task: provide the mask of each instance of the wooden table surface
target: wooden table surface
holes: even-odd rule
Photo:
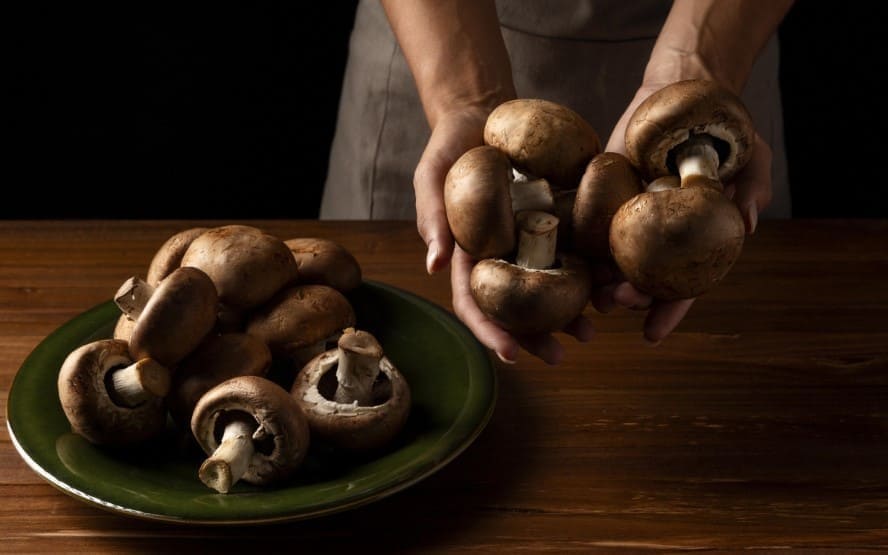
[[[0,552],[161,552],[250,550],[441,552],[457,551],[650,552],[700,549],[714,551],[796,549],[800,552],[845,553],[888,550],[888,221],[795,221],[763,221],[733,270],[718,288],[699,300],[675,333],[657,348],[645,347],[640,334],[643,313],[623,310],[601,315],[590,311],[599,334],[587,345],[564,338],[568,353],[562,365],[551,368],[525,355],[514,366],[498,365],[499,393],[493,417],[480,437],[454,461],[424,481],[380,501],[347,512],[305,521],[254,526],[206,527],[141,520],[90,506],[53,488],[26,464],[12,445],[6,425],[0,427]],[[122,280],[145,269],[155,249],[172,233],[190,226],[229,223],[200,221],[0,221],[0,392],[5,423],[7,395],[18,368],[34,347],[61,324],[110,297]],[[450,309],[448,276],[427,277],[423,268],[424,248],[411,222],[393,222],[247,221],[281,237],[323,236],[340,242],[357,256],[366,277],[411,291]]]

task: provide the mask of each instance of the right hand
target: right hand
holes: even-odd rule
[[[444,204],[444,184],[447,173],[455,161],[464,153],[472,148],[483,144],[483,128],[490,110],[476,107],[443,114],[437,121],[414,175],[414,186],[416,198],[417,228],[427,247],[426,267],[430,274],[445,269],[452,260],[451,270],[452,302],[455,314],[485,346],[491,349],[503,362],[514,363],[521,348],[549,364],[558,364],[563,356],[563,348],[552,334],[541,334],[519,338],[500,327],[479,309],[470,292],[470,275],[476,261],[471,256],[455,245],[446,216]],[[581,315],[563,331],[582,341],[588,341],[593,333],[591,323]]]

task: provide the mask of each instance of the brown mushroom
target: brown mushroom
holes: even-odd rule
[[[176,423],[183,427],[189,427],[192,413],[198,401],[208,390],[222,382],[237,376],[250,375],[266,377],[272,362],[272,355],[267,345],[257,338],[245,333],[225,333],[217,335],[210,335],[190,354],[181,361],[172,380],[166,400],[170,415]]]
[[[472,270],[470,284],[472,296],[480,309],[504,328],[518,334],[528,334],[561,330],[582,313],[590,294],[590,277],[585,263],[578,257],[556,251],[558,218],[544,212],[529,211],[519,213],[517,219],[520,231],[518,248],[514,263],[504,259],[487,259],[479,261]]]
[[[310,439],[307,421],[298,403],[278,384],[259,376],[238,376],[218,384],[201,397],[192,413],[191,426],[193,435],[208,457],[201,465],[198,474],[203,483],[221,493],[227,493],[240,480],[256,485],[268,485],[282,482],[292,476],[301,465],[308,451]]]
[[[388,446],[403,428],[409,415],[411,404],[411,393],[407,381],[384,353],[382,347],[373,335],[366,331],[349,328],[340,337],[337,347],[315,357],[300,372],[291,389],[291,394],[301,406],[308,420],[312,436],[338,449],[354,452],[365,452]]]
[[[325,285],[296,285],[282,290],[268,302],[254,311],[247,322],[246,332],[267,343],[274,357],[289,361],[299,369],[311,358],[327,349],[327,343],[336,340],[343,329],[355,325],[355,313],[347,298],[336,289]]]
[[[135,321],[129,344],[130,353],[135,359],[152,358],[171,369],[200,343],[214,327],[216,320],[217,292],[210,278],[198,268],[181,267],[173,270],[155,289],[137,277],[129,278],[117,292],[114,300],[125,316]]]
[[[135,361],[130,357],[127,342],[119,340],[103,339],[82,345],[67,355],[61,367],[57,382],[60,403],[73,431],[94,444],[119,446],[136,444],[157,436],[164,428],[166,421],[166,410],[163,399],[169,388],[169,372],[155,361],[148,359]]]
[[[193,227],[178,232],[168,238],[155,253],[148,267],[145,280],[151,286],[155,287],[168,275],[180,265],[183,255],[193,240],[209,229],[205,227]]]
[[[740,255],[745,235],[745,225],[737,206],[723,194],[722,180],[731,179],[747,162],[751,156],[754,134],[750,116],[737,96],[709,81],[694,80],[678,82],[654,93],[639,106],[627,127],[626,144],[629,157],[640,169],[644,178],[650,182],[662,176],[677,174],[680,178],[680,188],[655,186],[624,204],[613,218],[610,233],[610,246],[615,261],[628,281],[641,290],[658,299],[671,300],[696,297],[706,292],[724,277]]]
[[[604,152],[597,155],[588,165],[580,183],[575,200],[572,206],[572,248],[575,253],[592,258],[604,259],[610,256],[609,234],[610,225],[614,215],[623,204],[642,191],[642,181],[637,171],[625,156],[614,152]]]
[[[587,164],[601,149],[600,141],[596,132],[584,118],[566,106],[544,99],[515,99],[501,104],[494,109],[488,117],[484,130],[484,142],[499,149],[507,155],[516,169],[528,175],[547,179],[555,190],[577,188]]]
[[[362,274],[360,266],[354,255],[338,243],[329,239],[311,237],[290,238],[284,241],[292,253],[296,261],[298,269],[299,282],[303,284],[319,284],[328,285],[344,293],[351,291],[360,285],[362,281]]]
[[[501,152],[492,146],[478,146],[464,153],[450,168],[445,178],[444,199],[446,216],[455,241],[461,248],[474,257],[483,258],[507,255],[515,246],[514,220],[509,189],[512,178],[512,170],[508,158]]]
[[[292,254],[283,241],[255,227],[243,225],[228,225],[210,229],[194,239],[182,257],[181,265],[199,268],[209,276],[216,287],[220,302],[231,310],[237,312],[244,312],[265,302],[286,285],[294,281],[298,275],[298,268]]]

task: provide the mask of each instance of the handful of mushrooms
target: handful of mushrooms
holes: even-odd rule
[[[479,308],[505,329],[517,334],[558,331],[583,312],[591,291],[589,265],[613,260],[630,284],[658,299],[667,300],[694,297],[708,290],[725,275],[739,255],[746,230],[738,209],[723,193],[722,182],[734,176],[749,160],[754,135],[751,118],[738,97],[709,81],[683,81],[656,92],[640,105],[628,126],[625,139],[628,156],[602,151],[595,131],[582,117],[565,106],[539,99],[521,99],[504,102],[490,113],[484,129],[484,145],[469,150],[454,163],[445,179],[444,200],[447,219],[456,244],[476,260],[470,279],[471,293]]]
[[[204,485],[225,494],[240,480],[256,485],[278,484],[297,473],[315,438],[347,453],[386,447],[403,428],[410,410],[410,388],[371,333],[355,328],[357,317],[346,295],[363,281],[358,261],[342,246],[328,239],[300,237],[283,241],[249,225],[186,229],[170,237],[155,253],[144,280],[134,276],[124,282],[113,298],[121,311],[113,337],[84,344],[67,355],[58,375],[59,400],[73,431],[95,445],[129,446],[157,440],[169,424],[191,439],[207,454],[197,473]],[[270,374],[273,364],[288,369],[281,377]]]

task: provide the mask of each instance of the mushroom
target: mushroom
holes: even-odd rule
[[[478,146],[464,153],[450,168],[445,178],[444,199],[446,216],[455,241],[464,251],[477,258],[486,258],[507,255],[515,246],[514,218],[509,190],[512,179],[512,169],[507,156],[493,146]]]
[[[323,238],[306,237],[289,239],[284,241],[292,253],[297,264],[298,270],[299,282],[305,284],[321,284],[328,285],[344,293],[351,291],[362,283],[362,274],[360,266],[352,253],[334,241]]]
[[[590,276],[586,265],[582,259],[570,254],[556,252],[558,221],[557,216],[537,211],[524,211],[516,216],[519,228],[519,243],[514,263],[504,259],[485,259],[478,262],[473,269],[470,278],[470,287],[473,298],[480,309],[504,328],[518,334],[528,334],[560,330],[582,313],[590,294]]]
[[[164,428],[167,414],[163,399],[169,388],[169,374],[166,368],[151,359],[134,360],[130,357],[127,342],[114,339],[101,339],[80,346],[67,355],[61,367],[57,382],[60,403],[73,431],[94,444],[119,446],[136,444],[157,436]]]
[[[307,421],[298,403],[278,384],[259,376],[238,376],[222,382],[205,393],[197,403],[191,418],[191,430],[196,440],[208,457],[201,465],[198,474],[204,484],[220,493],[227,493],[240,480],[256,485],[267,485],[281,482],[292,476],[302,463],[308,450],[310,439]]]
[[[355,325],[355,314],[352,306],[342,293],[328,285],[296,285],[283,289],[265,304],[251,313],[246,325],[246,332],[257,337],[269,346],[274,357],[290,361],[299,369],[315,355],[327,350],[327,342],[336,340],[343,329]]]
[[[297,264],[291,252],[283,241],[255,227],[243,225],[227,225],[210,229],[194,239],[182,257],[181,265],[199,268],[207,274],[215,285],[221,302],[229,310],[242,313],[265,302],[286,285],[296,280],[298,273]]]
[[[353,452],[365,452],[381,448],[391,443],[407,422],[411,405],[411,392],[406,380],[384,353],[382,347],[373,335],[366,331],[349,328],[343,332],[336,347],[313,358],[299,373],[291,389],[291,394],[301,406],[309,423],[312,436],[335,448]]]
[[[601,149],[600,141],[596,132],[582,116],[563,105],[543,99],[516,99],[499,104],[488,116],[483,134],[485,144],[493,146],[505,153],[518,170],[531,176],[547,179],[555,190],[576,189],[587,164]]]
[[[621,154],[613,152],[604,152],[597,155],[588,165],[580,183],[572,208],[572,218],[571,227],[573,252],[583,256],[600,259],[607,258],[610,254],[609,235],[610,225],[614,215],[623,204],[642,191],[642,181],[637,171],[626,157]]]
[[[750,117],[739,97],[710,81],[690,80],[672,84],[654,93],[639,106],[628,124],[625,140],[629,159],[639,168],[644,179],[650,183],[660,177],[677,174],[680,178],[680,188],[656,185],[623,205],[614,216],[610,231],[610,246],[615,261],[628,281],[641,290],[658,299],[671,300],[696,297],[706,292],[724,277],[740,255],[745,235],[745,225],[737,206],[723,194],[722,181],[731,179],[748,161],[752,153],[754,133]]]
[[[152,358],[171,369],[197,346],[213,328],[216,322],[217,292],[210,278],[200,269],[189,267],[179,267],[162,280],[155,289],[136,276],[126,280],[115,295],[114,300],[125,316],[135,322],[129,343],[130,352],[134,359]]]
[[[180,265],[185,252],[193,240],[209,229],[205,227],[193,227],[178,232],[168,238],[155,253],[148,267],[145,280],[148,284],[155,287],[168,275]]]
[[[209,390],[220,383],[236,376],[251,375],[266,377],[272,362],[272,355],[267,345],[257,338],[249,334],[232,332],[209,336],[190,354],[181,361],[173,378],[166,401],[171,416],[176,423],[185,428],[189,428],[192,412],[199,399]]]

